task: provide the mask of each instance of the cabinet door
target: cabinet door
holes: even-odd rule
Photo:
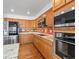
[[[52,46],[49,45],[49,41],[46,40],[42,38],[38,41],[38,45],[37,43],[39,50],[43,56],[47,59],[52,59],[53,58],[53,54],[52,49],[53,51]],[[51,44],[51,43],[50,42],[50,44]]]
[[[25,20],[20,20],[18,21],[19,23],[19,27],[21,30],[21,32],[25,32],[25,23],[26,25]]]
[[[45,40],[45,38],[42,42],[44,51],[43,51],[46,58],[47,59],[53,59],[53,49],[52,42],[48,41],[50,40]]]
[[[26,20],[25,23],[26,24],[26,28],[33,28],[34,26],[33,21],[31,20]]]
[[[40,52],[45,58],[46,59],[53,59],[53,47],[52,49],[53,45],[52,47],[52,42],[48,40],[38,37],[35,37],[34,40],[34,44]]]
[[[34,28],[38,28],[39,27],[38,23],[40,22],[38,20],[34,20]]]
[[[48,26],[52,26],[52,20],[53,22],[52,17],[52,9],[51,9],[45,14],[47,15],[46,18],[46,25]]]
[[[73,0],[66,0],[66,4],[67,3]]]
[[[20,44],[24,44],[32,42],[32,35],[19,35],[19,40]]]
[[[54,0],[54,9],[56,9],[60,7],[65,4],[65,0]]]

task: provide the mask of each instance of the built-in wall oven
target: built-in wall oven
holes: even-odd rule
[[[55,50],[56,54],[62,58],[63,59],[75,59],[75,34],[73,33],[62,33],[56,32],[55,35]]]

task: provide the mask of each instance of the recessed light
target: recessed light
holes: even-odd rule
[[[14,9],[11,9],[11,12],[14,12]]]
[[[30,11],[27,11],[28,16],[30,13]]]
[[[29,15],[30,13],[29,9],[28,8],[26,13]]]
[[[76,8],[74,7],[70,8],[73,10]]]

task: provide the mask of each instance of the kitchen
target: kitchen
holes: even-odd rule
[[[3,34],[4,32],[3,39],[3,44],[4,42],[3,49],[4,50],[3,52],[4,56],[2,57],[5,59],[75,59],[75,0],[42,0],[44,1],[40,0],[33,0],[35,1],[29,0],[20,0],[22,1],[16,0],[18,1],[14,0],[4,0],[4,16],[3,31],[4,29]]]

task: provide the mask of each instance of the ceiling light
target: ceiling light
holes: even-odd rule
[[[30,11],[27,11],[28,16],[30,13]]]
[[[11,9],[11,12],[14,12],[14,9]]]
[[[70,8],[73,10],[76,8],[74,7]]]
[[[26,13],[29,15],[30,13],[29,9],[28,8]]]

